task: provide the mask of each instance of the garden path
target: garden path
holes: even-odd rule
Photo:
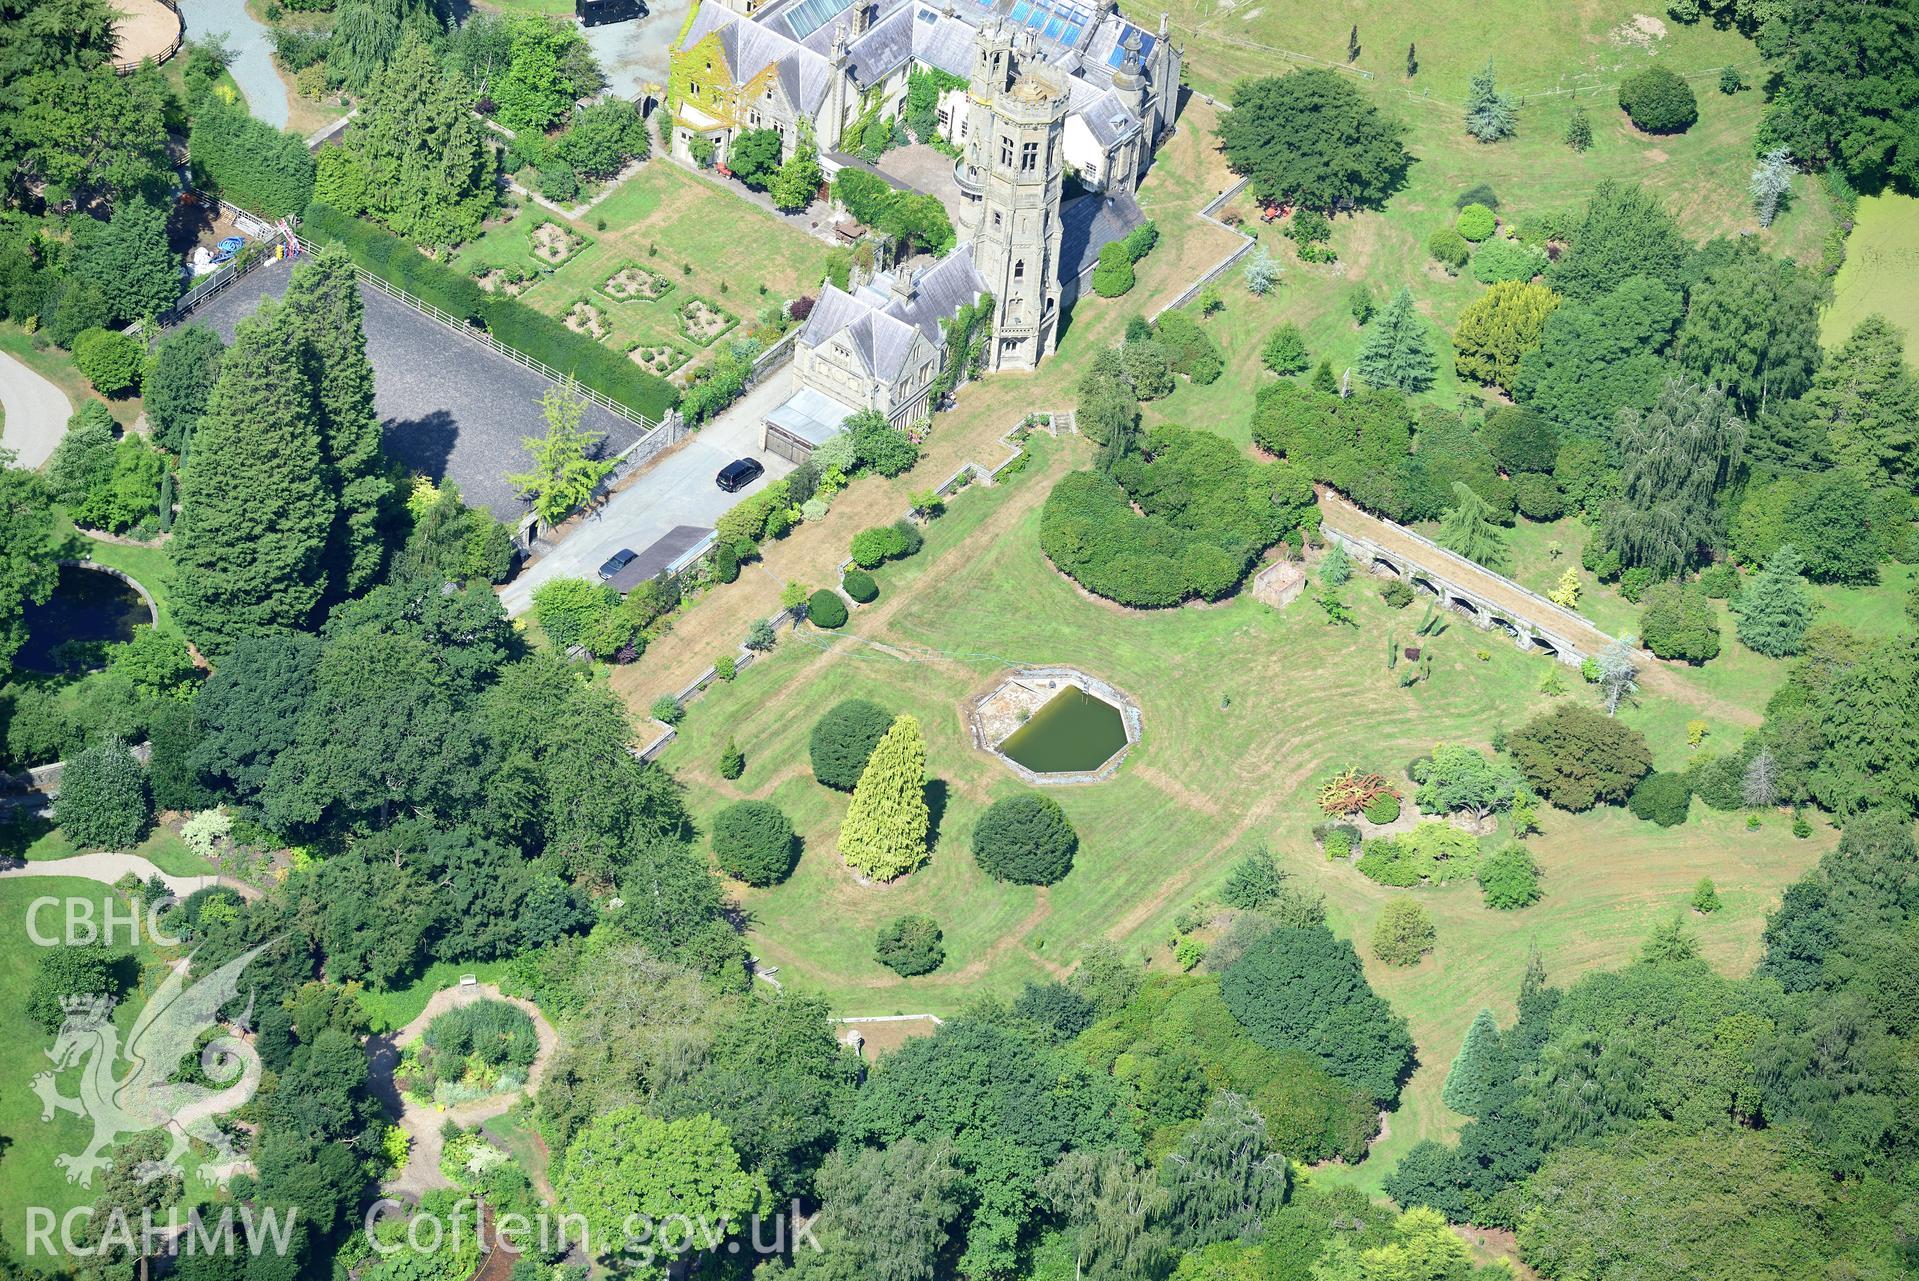
[[[64,433],[73,408],[67,396],[53,383],[10,355],[0,352],[0,405],[4,405],[4,427],[0,427],[0,445],[17,452],[16,465],[35,470],[46,462]]]
[[[521,1009],[533,1020],[539,1047],[523,1092],[530,1097],[536,1094],[559,1041],[555,1029],[531,1001],[505,995],[492,983],[452,986],[435,993],[420,1014],[397,1032],[372,1035],[366,1043],[372,1090],[409,1137],[409,1158],[401,1173],[382,1187],[386,1195],[416,1202],[429,1190],[453,1187],[439,1169],[443,1145],[441,1130],[448,1120],[468,1128],[506,1112],[519,1100],[519,1090],[446,1108],[420,1103],[400,1095],[394,1079],[403,1046],[419,1038],[434,1018],[448,1010],[483,1000],[498,1000]]]
[[[77,877],[111,885],[130,873],[143,883],[158,876],[177,897],[184,898],[200,889],[218,885],[232,890],[245,899],[257,899],[262,894],[258,888],[244,882],[215,875],[178,875],[166,873],[148,859],[137,855],[111,852],[93,852],[57,859],[29,862],[0,869],[0,878],[32,877]]]
[[[285,86],[272,62],[272,43],[268,28],[247,12],[244,0],[179,0],[188,39],[204,39],[211,34],[225,33],[225,46],[234,56],[227,69],[241,91],[252,115],[280,130],[288,125],[290,106]]]

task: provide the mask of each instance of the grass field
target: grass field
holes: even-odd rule
[[[168,875],[192,876],[211,875],[218,870],[213,863],[193,852],[173,829],[158,827],[139,844],[119,852],[146,858]],[[74,845],[56,828],[40,836],[23,851],[22,857],[29,862],[53,862],[87,852]]]
[[[717,345],[690,332],[680,323],[679,310],[696,298],[726,313],[737,323],[717,339],[720,344],[743,333],[759,310],[803,293],[816,295],[830,247],[667,160],[647,163],[600,204],[578,219],[568,219],[528,200],[507,222],[493,226],[459,253],[454,267],[470,272],[509,266],[542,273],[520,300],[562,320],[577,301],[588,301],[604,318],[608,329],[601,341],[621,353],[634,343],[677,348],[680,366],[695,364]],[[541,222],[560,224],[587,243],[558,266],[550,267],[535,256],[532,236]],[[628,266],[656,274],[669,288],[657,299],[616,299],[605,292],[606,282]]]
[[[28,1207],[47,1207],[59,1216],[72,1207],[90,1204],[99,1191],[98,1175],[92,1189],[69,1183],[54,1157],[83,1150],[91,1134],[91,1122],[63,1111],[43,1123],[39,1099],[32,1087],[32,1077],[51,1066],[44,1053],[54,1040],[28,1021],[23,1005],[42,950],[29,937],[28,913],[36,898],[90,901],[97,922],[109,900],[119,901],[111,889],[93,882],[60,877],[0,881],[0,1023],[15,1039],[15,1051],[0,1059],[0,1198],[0,1232],[22,1253]],[[150,993],[160,980],[155,967],[162,957],[150,946],[127,949],[139,971],[139,989]],[[142,1002],[136,991],[120,1004],[114,1017],[123,1034],[130,1028]],[[63,907],[42,910],[36,925],[43,937],[60,932]],[[212,1188],[189,1176],[185,1200],[195,1203],[211,1196]],[[78,1070],[62,1072],[58,1083],[63,1094],[72,1097],[77,1090]],[[46,1259],[27,1259],[28,1263],[45,1268]],[[124,1061],[116,1069],[121,1076],[128,1070]],[[114,941],[124,947],[128,940],[118,936]]]
[[[83,401],[94,400],[105,405],[118,423],[125,427],[133,425],[143,412],[143,400],[137,396],[109,399],[96,392],[74,364],[70,355],[41,338],[37,339],[16,323],[0,321],[0,350],[12,356],[56,385],[68,398],[77,413]]]
[[[1847,242],[1847,258],[1834,281],[1834,299],[1822,318],[1822,339],[1829,348],[1839,345],[1868,313],[1880,313],[1906,333],[1908,362],[1919,368],[1919,287],[1919,198],[1889,192],[1859,199],[1855,226]]]
[[[1397,774],[1440,739],[1484,745],[1496,724],[1515,725],[1550,702],[1536,691],[1549,662],[1455,621],[1436,642],[1433,680],[1402,691],[1383,661],[1389,629],[1405,638],[1418,618],[1390,612],[1361,581],[1349,593],[1362,626],[1332,630],[1308,599],[1276,613],[1244,596],[1217,607],[1133,613],[1087,598],[1047,566],[1037,547],[1038,508],[1054,477],[1087,457],[1084,443],[1040,441],[1030,470],[1008,485],[965,495],[929,531],[925,552],[880,574],[884,594],[840,635],[804,630],[769,658],[696,702],[664,762],[685,781],[702,820],[726,801],[747,795],[775,800],[793,819],[806,844],[793,878],[778,888],[740,891],[756,953],[794,987],[824,993],[842,1014],[949,1013],[977,996],[1011,996],[1026,980],[1064,973],[1087,942],[1105,936],[1163,966],[1174,913],[1217,887],[1235,857],[1266,841],[1295,877],[1325,893],[1334,928],[1363,942],[1388,892],[1315,852],[1313,784],[1348,762]],[[1487,1005],[1508,1016],[1528,947],[1538,944],[1557,980],[1628,959],[1655,921],[1680,908],[1700,875],[1714,876],[1727,909],[1697,926],[1704,954],[1732,973],[1755,962],[1763,914],[1832,837],[1796,842],[1776,815],[1749,834],[1741,816],[1698,811],[1685,828],[1659,829],[1614,810],[1581,816],[1551,812],[1532,846],[1546,873],[1546,900],[1519,915],[1488,911],[1471,883],[1421,893],[1439,924],[1438,954],[1408,972],[1368,964],[1374,982],[1412,1022],[1422,1061],[1376,1158],[1352,1173],[1370,1186],[1418,1138],[1447,1134],[1458,1121],[1436,1099],[1444,1072],[1476,1009]],[[1083,838],[1073,874],[1047,890],[997,884],[980,874],[969,853],[970,828],[988,803],[1020,787],[1000,763],[970,747],[959,705],[1013,664],[1078,665],[1129,692],[1144,709],[1144,737],[1112,782],[1056,792]],[[892,886],[859,886],[838,861],[834,840],[847,800],[810,779],[805,736],[832,702],[858,695],[918,715],[926,731],[937,833],[931,864]],[[1736,740],[1749,703],[1722,698],[1701,675],[1680,670],[1688,700],[1646,698],[1622,715],[1646,733],[1662,769],[1685,763],[1685,721],[1704,716],[1714,741]],[[870,958],[877,924],[905,911],[927,911],[946,930],[947,965],[926,978],[901,981]],[[736,784],[718,779],[714,763],[729,736],[745,751],[747,772]],[[1590,698],[1570,671],[1571,697]]]

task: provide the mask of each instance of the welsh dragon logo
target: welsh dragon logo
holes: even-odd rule
[[[62,1110],[92,1120],[93,1137],[83,1152],[56,1156],[69,1181],[91,1187],[94,1172],[110,1163],[109,1149],[119,1137],[164,1128],[172,1138],[166,1156],[140,1172],[143,1179],[184,1170],[194,1140],[211,1150],[215,1158],[198,1164],[198,1175],[221,1184],[246,1165],[214,1118],[245,1104],[257,1090],[263,1065],[255,1048],[220,1021],[219,1010],[239,994],[239,975],[267,944],[241,955],[189,987],[186,980],[191,957],[172,964],[166,979],[142,1008],[122,1049],[109,998],[97,996],[64,997],[65,1019],[53,1047],[46,1052],[54,1067],[35,1076],[33,1086],[43,1102],[43,1122]],[[210,1029],[220,1029],[199,1049],[200,1074],[217,1088],[181,1079],[183,1062]],[[77,1098],[59,1094],[54,1077],[86,1060]],[[251,997],[237,1024],[244,1031],[252,1010]]]

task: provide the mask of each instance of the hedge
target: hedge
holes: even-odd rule
[[[637,368],[630,359],[566,327],[563,323],[503,294],[486,294],[474,281],[422,255],[411,244],[318,202],[307,206],[301,230],[311,238],[342,244],[360,266],[391,284],[485,330],[504,345],[560,371],[641,416],[656,421],[678,402],[678,392],[668,381]]]
[[[205,96],[190,128],[188,147],[195,185],[268,218],[280,218],[300,212],[312,199],[316,163],[301,139],[260,122],[242,109],[222,103],[216,96]]]

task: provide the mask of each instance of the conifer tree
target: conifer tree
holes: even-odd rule
[[[1467,131],[1481,143],[1490,143],[1511,136],[1516,130],[1516,114],[1511,98],[1496,88],[1493,59],[1489,58],[1486,64],[1470,81],[1465,118]]]
[[[1416,50],[1416,44],[1410,42],[1406,53],[1405,70],[1406,77],[1410,79],[1416,76],[1419,65]]]
[[[1572,566],[1567,566],[1554,589],[1549,594],[1549,599],[1565,608],[1574,609],[1578,605],[1582,586],[1576,571]]]
[[[1499,1029],[1490,1010],[1482,1008],[1476,1016],[1444,1082],[1441,1101],[1452,1110],[1470,1116],[1478,1116],[1494,1091],[1502,1082],[1504,1075]]]
[[[338,508],[323,475],[321,444],[311,385],[303,373],[303,349],[290,318],[278,304],[269,304],[239,326],[195,438],[181,483],[182,508],[171,545],[175,596],[182,628],[203,651],[216,655],[238,639],[307,627],[327,588],[325,553]]]
[[[1356,61],[1361,49],[1357,25],[1355,23],[1350,30],[1347,51],[1347,62],[1350,64]]]
[[[1504,572],[1510,562],[1505,540],[1491,518],[1490,508],[1478,493],[1462,482],[1454,482],[1455,503],[1443,513],[1435,541],[1444,547],[1494,572]]]
[[[1546,322],[1562,301],[1547,285],[1529,281],[1509,280],[1497,283],[1462,309],[1454,335],[1455,367],[1459,375],[1512,391],[1521,360],[1540,346]]]
[[[1583,107],[1575,105],[1571,113],[1563,140],[1575,152],[1582,153],[1592,145],[1592,132],[1589,119]]]
[[[362,300],[353,263],[343,248],[328,245],[293,271],[286,296],[288,313],[306,348],[307,372],[313,383],[327,477],[338,496],[339,510],[330,540],[328,560],[336,588],[352,595],[364,590],[380,572],[384,546],[378,527],[392,489],[384,473],[379,421],[374,406],[374,377],[366,352]]]
[[[1818,372],[1806,401],[1828,427],[1833,451],[1839,462],[1877,481],[1910,488],[1919,477],[1919,380],[1905,364],[1902,333],[1882,315],[1875,313],[1866,316]]]
[[[930,816],[925,797],[925,745],[917,718],[902,712],[874,748],[856,787],[839,836],[840,852],[847,865],[862,876],[888,882],[917,868],[925,859]]]
[[[1330,359],[1322,359],[1312,376],[1311,383],[1314,390],[1328,395],[1337,394],[1339,388],[1337,379],[1333,372]]]
[[[1356,365],[1359,375],[1373,387],[1393,387],[1408,393],[1422,391],[1431,385],[1435,376],[1435,355],[1427,324],[1417,313],[1409,288],[1401,287],[1375,321],[1360,350]]]
[[[1815,606],[1801,573],[1803,562],[1790,544],[1781,546],[1740,594],[1735,606],[1738,617],[1736,633],[1740,641],[1755,652],[1771,657],[1786,657],[1800,652]]]

